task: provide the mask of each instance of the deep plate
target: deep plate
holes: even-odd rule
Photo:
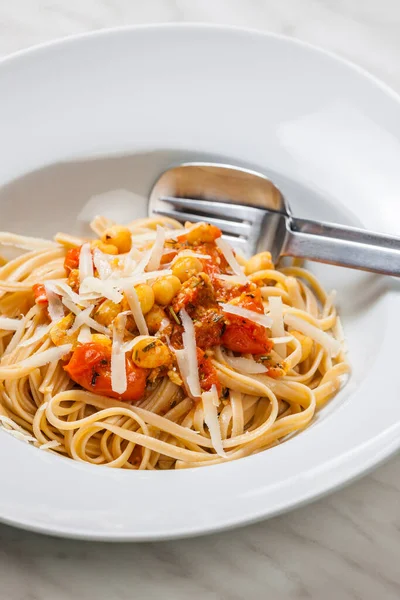
[[[400,230],[396,203],[400,188],[400,102],[394,93],[356,67],[305,44],[281,37],[221,27],[161,25],[107,31],[71,38],[24,52],[0,62],[0,122],[2,153],[0,168],[2,229],[50,237],[57,229],[81,231],[92,215],[104,209],[95,202],[83,206],[91,194],[124,187],[136,193],[137,202],[105,207],[116,218],[142,216],[146,209],[144,199],[154,178],[171,163],[184,160],[217,158],[266,172],[287,195],[295,215],[358,224],[395,234]],[[78,463],[29,447],[0,430],[1,476],[0,519],[8,523],[56,535],[99,540],[152,540],[204,533],[271,516],[322,495],[366,471],[395,451],[400,445],[399,380],[396,376],[399,302],[396,281],[345,270],[319,266],[314,269],[328,287],[336,287],[354,373],[347,387],[319,414],[311,427],[277,448],[224,465],[172,472],[127,472]]]

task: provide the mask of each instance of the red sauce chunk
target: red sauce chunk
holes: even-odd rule
[[[227,324],[221,342],[227,349],[241,353],[260,354],[269,353],[272,347],[272,343],[269,339],[265,328],[261,325],[239,316],[229,314],[225,314]],[[254,291],[242,293],[239,297],[234,299],[231,303],[263,315],[264,313],[260,289]]]
[[[144,393],[146,382],[147,370],[136,366],[129,358],[126,358],[127,388],[125,392],[121,395],[113,391],[111,387],[111,348],[105,345],[94,342],[90,342],[77,347],[73,353],[69,363],[65,368],[71,379],[88,391],[98,394],[127,401],[137,401],[141,399]]]
[[[33,295],[34,293],[35,303],[40,306],[43,306],[48,305],[48,300],[45,288],[46,287],[42,284],[36,284],[32,286]]]
[[[79,263],[80,247],[76,248],[73,248],[68,250],[64,260],[64,267],[68,275],[70,274],[72,270],[80,268],[79,267]]]
[[[203,391],[209,391],[215,384],[219,397],[221,394],[221,385],[218,379],[217,372],[211,361],[200,348],[197,348],[197,357],[198,361],[200,385]]]

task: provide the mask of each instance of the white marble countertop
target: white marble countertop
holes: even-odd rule
[[[315,503],[272,520],[233,531],[197,539],[149,544],[98,544],[55,539],[0,526],[0,599],[5,600],[117,600],[161,598],[168,600],[262,599],[369,600],[398,600],[400,596],[400,459],[399,455],[363,479]],[[360,64],[400,91],[400,1],[396,0],[13,0],[0,2],[0,56],[49,39],[94,29],[135,23],[177,21],[197,21],[231,24],[285,33],[332,50]]]

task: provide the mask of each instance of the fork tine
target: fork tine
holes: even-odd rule
[[[160,200],[169,204],[175,208],[181,210],[181,209],[188,210],[206,215],[213,215],[217,217],[223,215],[236,220],[254,222],[260,219],[263,212],[262,210],[255,207],[246,206],[242,205],[216,201],[209,201],[185,198],[180,198],[167,196],[165,197],[161,197]]]
[[[157,210],[153,211],[157,214],[175,219],[183,223],[186,221],[197,223],[205,220],[212,225],[214,225],[221,229],[222,232],[232,234],[238,236],[243,236],[247,237],[250,233],[251,229],[251,225],[247,223],[236,222],[207,216],[203,215],[199,215],[171,210]]]

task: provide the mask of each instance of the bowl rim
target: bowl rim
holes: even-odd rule
[[[139,31],[190,29],[196,31],[211,30],[253,37],[272,38],[322,54],[361,75],[393,99],[400,105],[400,94],[394,90],[386,83],[359,65],[335,53],[305,41],[282,34],[237,26],[191,22],[168,22],[111,27],[62,37],[25,48],[0,58],[0,68],[6,65],[10,65],[15,61],[20,61],[61,46],[68,46],[84,40],[104,38],[122,33],[132,33]],[[243,517],[229,518],[218,524],[205,525],[161,534],[154,533],[134,535],[130,532],[126,535],[122,532],[115,536],[103,533],[86,532],[82,529],[74,531],[49,524],[44,525],[39,522],[19,520],[0,516],[0,521],[26,530],[53,535],[53,536],[106,541],[149,541],[180,538],[206,534],[257,522],[266,518],[265,511],[260,511],[251,517]],[[400,427],[396,426],[386,444],[382,444],[379,452],[373,453],[368,449],[369,458],[362,466],[356,461],[352,461],[352,468],[348,465],[345,475],[341,472],[331,478],[328,484],[321,485],[316,489],[285,503],[278,509],[268,512],[268,518],[275,516],[295,507],[300,507],[309,502],[316,500],[364,475],[386,460],[400,448],[400,436],[395,436]],[[354,454],[363,454],[370,444],[366,443],[355,450]]]

